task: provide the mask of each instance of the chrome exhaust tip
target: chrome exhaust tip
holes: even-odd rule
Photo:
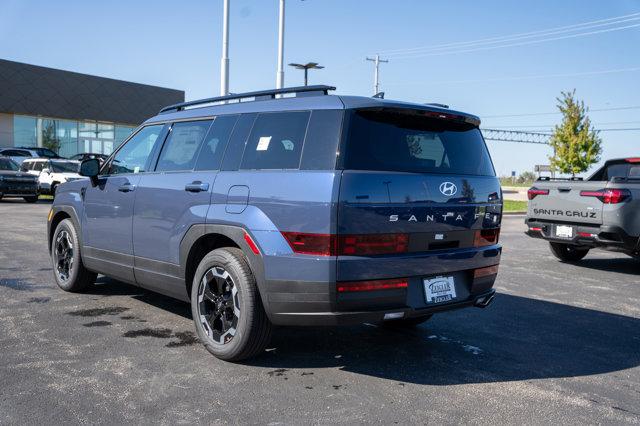
[[[490,305],[493,301],[496,295],[492,294],[491,295],[479,298],[475,301],[474,306],[481,308],[485,308]]]

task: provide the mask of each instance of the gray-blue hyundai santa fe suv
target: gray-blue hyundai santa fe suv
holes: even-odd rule
[[[432,105],[406,103],[376,98],[328,95],[329,86],[311,86],[225,96],[169,106],[140,126],[101,166],[94,158],[81,163],[81,174],[90,178],[60,185],[48,219],[48,239],[56,283],[64,290],[77,292],[87,289],[100,274],[189,302],[198,336],[212,354],[226,360],[239,360],[260,354],[268,343],[273,325],[325,325],[372,322],[409,326],[426,321],[433,313],[469,306],[485,307],[492,301],[501,248],[498,244],[502,210],[501,189],[475,116]]]

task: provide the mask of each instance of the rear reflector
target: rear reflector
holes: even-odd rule
[[[596,234],[585,232],[578,232],[577,235],[581,237],[583,237],[592,238],[597,236]]]
[[[529,200],[533,200],[536,196],[541,195],[548,195],[550,190],[546,189],[540,189],[533,187],[528,190],[527,195]]]
[[[353,256],[362,255],[374,255],[404,253],[408,251],[409,234],[372,234],[350,235],[312,234],[307,233],[287,232],[282,232],[283,235],[295,253],[327,256],[344,255],[349,255]]]
[[[499,238],[500,228],[496,228],[492,229],[475,230],[474,246],[479,247],[497,244]]]
[[[408,251],[408,246],[409,238],[408,234],[365,234],[361,235],[338,235],[338,255],[370,255],[385,254],[404,253]]]
[[[542,228],[538,227],[531,227],[530,229],[531,231],[535,231],[542,232]]]
[[[604,189],[596,191],[581,191],[579,195],[586,197],[594,197],[598,199],[605,204],[617,204],[625,201],[631,197],[630,191],[626,189]]]
[[[499,264],[498,266],[497,264],[489,267],[479,268],[474,270],[474,279],[494,275],[498,273]]]
[[[247,243],[254,254],[258,255],[261,253],[260,252],[257,246],[251,237],[246,231],[244,234],[244,239],[246,243]]]
[[[340,282],[336,283],[337,292],[341,293],[348,292],[376,291],[383,290],[408,288],[408,280],[404,278],[402,279],[376,280],[370,281]]]

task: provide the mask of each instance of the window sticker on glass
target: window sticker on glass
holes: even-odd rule
[[[294,149],[294,143],[290,140],[289,140],[286,139],[281,141],[286,151],[293,151]]]
[[[139,173],[140,169],[140,168],[139,166],[135,166],[134,169],[134,173]]]
[[[264,151],[268,150],[269,145],[272,137],[270,136],[263,136],[259,138],[259,141],[256,148],[256,151]]]

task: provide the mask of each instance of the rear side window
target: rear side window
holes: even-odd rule
[[[297,169],[299,165],[307,127],[310,115],[309,111],[299,112],[267,113],[258,115],[246,145],[241,165],[241,169]]]
[[[345,146],[344,168],[359,170],[394,171],[407,172],[494,176],[495,172],[486,146],[478,128],[468,123],[426,117],[419,111],[386,109],[378,110],[359,110],[351,113]]]
[[[226,147],[232,131],[238,118],[237,114],[230,116],[221,116],[216,118],[210,127],[200,151],[196,165],[196,170],[218,170]]]
[[[211,119],[205,121],[181,122],[173,124],[158,160],[156,171],[178,171],[193,170],[196,161],[200,146],[211,124]]]

